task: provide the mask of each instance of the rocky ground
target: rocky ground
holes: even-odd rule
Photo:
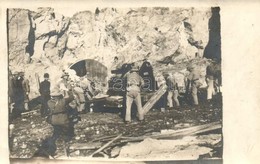
[[[152,135],[162,134],[176,130],[192,127],[198,125],[202,125],[218,121],[222,122],[222,110],[219,101],[211,107],[206,104],[202,104],[197,110],[188,105],[183,105],[180,109],[166,110],[166,112],[162,112],[158,110],[150,110],[145,117],[145,122],[138,122],[135,117],[130,124],[125,124],[120,116],[120,109],[104,112],[97,112],[81,114],[81,121],[75,125],[75,136],[69,143],[70,147],[69,154],[71,158],[85,158],[89,156],[96,150],[117,136],[122,134],[122,140],[116,141],[109,146],[94,157],[107,158],[132,159],[130,158],[141,159],[184,159],[213,158],[222,158],[222,134],[221,130],[217,130],[206,133],[201,133],[193,136],[189,135],[179,137],[171,139],[153,139],[148,137]],[[38,112],[28,115],[25,115],[10,122],[11,127],[10,148],[10,158],[31,158],[38,149],[41,144],[42,140],[52,134],[52,127],[40,115],[38,111],[39,105],[34,109]],[[64,148],[64,143],[61,138],[56,142],[57,148],[55,158],[66,158]],[[149,136],[137,142],[124,142],[124,136],[126,140],[132,137],[137,137],[140,136]],[[88,149],[82,150],[78,150],[83,146],[88,147]]]

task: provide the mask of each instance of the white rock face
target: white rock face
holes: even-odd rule
[[[116,9],[112,8],[107,8],[101,9],[96,14],[90,11],[84,11],[77,13],[71,18],[65,17],[58,13],[52,8],[39,8],[37,12],[19,9],[9,9],[8,15],[9,25],[9,61],[11,71],[23,68],[34,70],[30,72],[32,80],[34,79],[34,74],[37,73],[42,77],[45,72],[49,72],[52,80],[56,80],[60,77],[53,71],[60,72],[74,62],[79,60],[88,58],[96,60],[107,66],[109,73],[114,55],[118,57],[122,63],[136,62],[140,64],[144,57],[148,57],[154,67],[154,71],[157,72],[170,68],[179,72],[185,70],[186,64],[180,67],[175,66],[175,64],[181,64],[184,62],[188,62],[195,57],[195,52],[201,57],[205,47],[208,42],[209,33],[208,28],[208,22],[211,15],[210,8],[203,8],[199,9],[189,8],[144,8],[120,8]],[[25,48],[29,43],[29,31],[33,29],[35,42],[30,42],[34,50],[31,63],[26,62]],[[36,96],[38,92],[36,88],[31,88]],[[30,18],[32,22],[30,25]]]

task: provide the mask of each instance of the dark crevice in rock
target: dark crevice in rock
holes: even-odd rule
[[[49,43],[50,38],[53,36],[57,35],[56,31],[52,31],[48,33],[41,36],[43,38],[48,37],[48,39],[43,45],[43,50],[45,50],[46,44]]]
[[[192,28],[191,24],[187,22],[184,21],[184,26],[188,31],[192,32],[193,31]]]
[[[60,59],[62,59],[64,55],[67,50],[67,46],[68,38],[67,36],[64,44],[64,46],[61,50],[60,48],[58,54]],[[70,19],[69,21],[66,28],[62,31],[61,30],[61,34],[60,32],[57,37],[57,41],[55,45],[56,47],[58,43],[58,42],[61,37],[65,35],[65,32],[67,32],[71,23]]]
[[[216,58],[219,60],[221,60],[221,44],[220,27],[220,16],[219,11],[220,13],[220,8],[218,7],[212,7],[211,9],[212,15],[210,19],[209,20],[208,26],[209,30],[209,40],[207,45],[205,48],[204,53],[204,57],[210,59]]]
[[[198,41],[194,40],[194,38],[190,36],[188,39],[188,43],[193,46],[194,46],[199,49],[203,49],[202,42],[203,41]]]
[[[66,32],[67,32],[71,23],[71,22],[69,19],[67,26],[64,30],[57,34],[57,40],[55,44],[55,48],[57,45],[60,37],[61,38],[65,33]]]
[[[31,57],[32,57],[34,53],[35,37],[35,27],[33,23],[34,23],[33,20],[32,16],[31,15],[29,11],[28,13],[28,17],[30,24],[30,28],[28,36],[28,44],[25,49],[25,52],[29,54],[30,56]]]

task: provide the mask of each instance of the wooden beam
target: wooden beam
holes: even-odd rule
[[[167,133],[161,134],[152,135],[148,136],[132,137],[122,137],[121,143],[126,142],[136,142],[141,141],[147,138],[158,139],[176,139],[181,138],[185,136],[198,134],[199,133],[206,132],[214,130],[221,129],[222,127],[221,123],[219,122],[215,122],[213,123],[202,125],[200,125],[188,128],[178,130]]]
[[[96,154],[100,152],[106,148],[110,145],[115,141],[121,137],[123,135],[121,134],[119,135],[115,138],[107,143],[103,146],[90,155],[90,157],[91,157]]]

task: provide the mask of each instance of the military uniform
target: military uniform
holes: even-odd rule
[[[144,60],[144,61],[141,67],[140,68],[140,69],[139,73],[142,78],[146,81],[145,85],[143,87],[144,90],[153,91],[155,90],[155,77],[154,77],[152,65],[145,59]]]
[[[191,85],[191,92],[193,100],[194,105],[198,105],[199,104],[198,99],[198,94],[197,96],[198,89],[201,85],[200,80],[199,82],[200,76],[200,71],[193,66],[194,67],[187,69],[191,72],[190,73],[188,76],[188,80]]]
[[[179,95],[177,82],[176,81],[174,77],[172,76],[168,76],[166,80],[167,87],[168,91],[167,99],[169,107],[172,108],[173,106],[173,99],[177,107],[180,106],[178,98]]]
[[[140,92],[140,88],[144,83],[143,79],[141,78],[137,72],[133,72],[135,71],[138,71],[138,68],[132,68],[131,72],[130,72],[126,74],[127,86],[126,91],[127,89],[126,98],[126,111],[125,120],[126,122],[130,122],[131,120],[131,108],[134,100],[137,106],[138,116],[139,120],[143,120],[144,119],[144,115],[142,109],[141,96]]]
[[[85,109],[85,104],[86,100],[85,102],[84,90],[80,87],[77,86],[73,88],[73,93],[74,93],[77,106],[77,111],[80,112],[84,111]]]
[[[16,75],[18,76],[14,78],[14,82],[13,84],[14,90],[14,94],[13,99],[14,97],[14,104],[15,102],[13,111],[14,113],[14,117],[20,116],[21,113],[24,109],[24,93],[23,86],[22,81],[23,83],[23,77],[20,76],[20,75]]]
[[[207,100],[211,100],[213,95],[215,95],[214,84],[214,78],[215,70],[214,65],[212,62],[206,69],[206,81],[208,86],[207,89]]]
[[[48,105],[47,103],[49,99],[50,101],[50,82],[46,79],[40,83],[40,87],[39,91],[41,95],[41,115],[44,116],[47,114],[48,110]]]
[[[72,101],[73,101],[73,97],[69,96],[68,98],[67,92],[64,98],[62,95],[62,91],[61,93],[58,88],[55,88],[52,94],[52,99],[48,101],[48,107],[50,108],[51,112],[50,123],[53,127],[54,129],[52,137],[55,141],[62,135],[65,135],[65,141],[69,141],[74,135],[74,127],[70,122],[69,120],[66,106]]]
[[[156,107],[160,109],[161,109],[162,112],[166,112],[165,111],[167,104],[167,92],[165,92],[161,97],[156,104]],[[161,86],[166,85],[166,81],[165,77],[161,74],[157,74],[156,78],[157,84],[157,88],[158,90]]]

